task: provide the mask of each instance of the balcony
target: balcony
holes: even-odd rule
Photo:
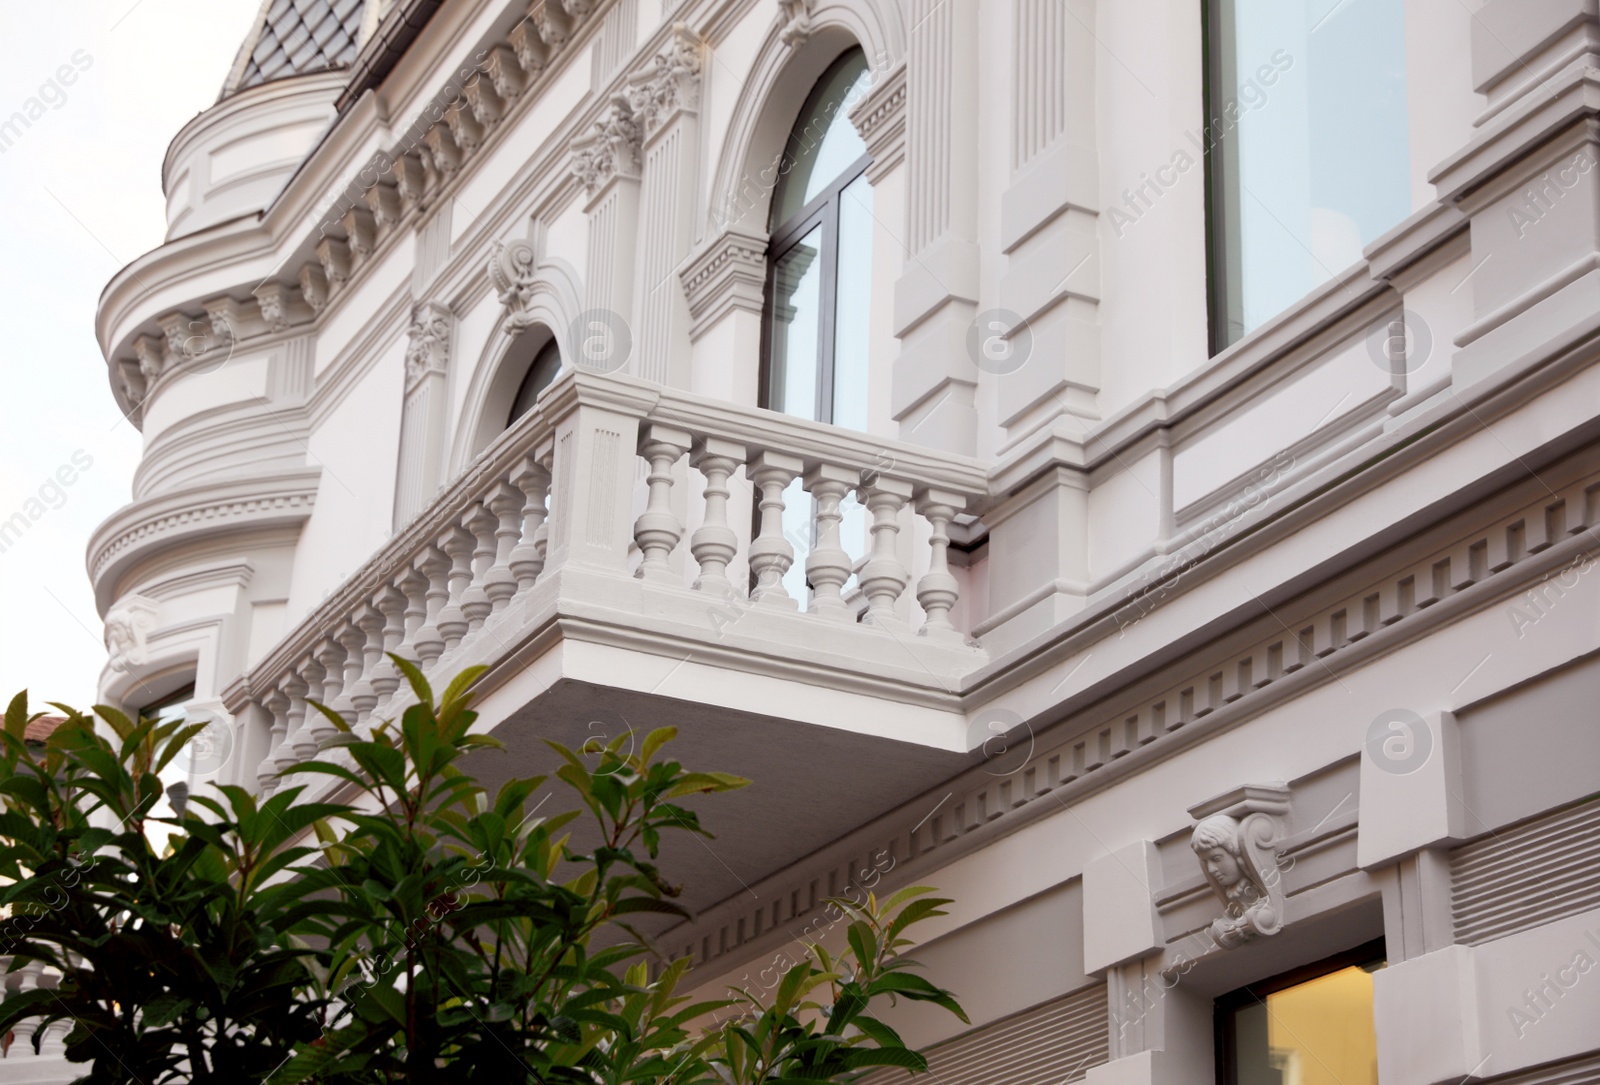
[[[563,376],[415,519],[224,693],[244,753],[239,781],[271,791],[285,768],[316,756],[335,730],[308,702],[327,703],[364,726],[402,712],[411,695],[386,652],[414,660],[436,685],[468,666],[484,663],[480,724],[510,747],[483,766],[484,778],[546,770],[546,737],[578,748],[588,739],[675,724],[681,733],[676,752],[685,762],[748,775],[758,784],[718,804],[716,856],[685,853],[683,877],[711,903],[739,890],[731,870],[759,874],[778,868],[966,767],[969,723],[957,697],[961,678],[988,661],[966,634],[959,568],[952,572],[950,536],[955,519],[982,507],[986,473],[969,459],[683,393],[626,377],[577,372]],[[870,541],[853,561],[840,529],[852,493]],[[828,766],[826,802],[822,791],[793,765]]]

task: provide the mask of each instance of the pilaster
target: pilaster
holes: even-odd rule
[[[448,369],[455,317],[447,307],[435,302],[424,302],[414,308],[405,358],[405,385],[394,509],[393,527],[398,532],[429,502],[440,483],[446,425]]]
[[[589,312],[602,311],[607,321],[620,320],[631,331],[637,318],[634,300],[641,169],[641,129],[626,96],[614,96],[607,113],[586,136],[573,141],[571,169],[589,193],[585,208],[588,219],[587,262],[585,307]]]

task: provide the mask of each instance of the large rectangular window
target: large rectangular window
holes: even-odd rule
[[[1211,324],[1213,352],[1222,350],[1358,260],[1364,247],[1410,213],[1403,0],[1206,0],[1207,122],[1205,140],[1210,201]]]

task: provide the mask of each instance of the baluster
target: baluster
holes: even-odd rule
[[[518,590],[517,578],[511,570],[512,556],[521,534],[521,517],[525,498],[522,490],[508,482],[502,482],[493,489],[486,502],[487,507],[496,518],[494,562],[484,577],[484,591],[491,604],[491,612],[497,612],[503,609]]]
[[[545,560],[545,545],[548,536],[546,522],[548,514],[547,500],[551,479],[549,467],[530,455],[521,462],[511,476],[511,481],[524,495],[520,540],[512,552],[509,567],[517,582],[518,591],[526,591],[534,585],[543,568]]]
[[[843,600],[842,587],[852,573],[852,563],[840,540],[841,501],[859,482],[859,473],[827,464],[819,464],[806,473],[803,484],[816,500],[817,542],[806,559],[805,570],[813,592],[810,610],[818,614],[835,620],[855,622],[855,610]]]
[[[958,581],[949,573],[948,558],[949,541],[948,527],[955,514],[965,507],[965,500],[958,494],[931,489],[923,491],[916,508],[931,524],[929,569],[918,581],[916,597],[927,618],[920,633],[930,639],[964,643],[966,637],[949,621],[949,614],[959,597]]]
[[[376,605],[384,617],[384,653],[373,672],[372,684],[380,699],[379,703],[388,700],[398,688],[401,682],[400,672],[389,655],[399,655],[403,658],[415,658],[408,650],[410,639],[421,622],[423,611],[420,588],[421,577],[408,570],[397,583],[386,586],[379,594]],[[408,586],[418,587],[414,597]]]
[[[445,643],[438,623],[449,597],[447,576],[453,565],[449,557],[439,545],[427,545],[414,561],[414,568],[423,577],[425,610],[423,622],[417,631],[413,644],[423,670],[428,670],[444,651]]]
[[[34,960],[18,969],[2,976],[7,996],[20,996],[40,986],[40,978],[45,966],[42,961]],[[38,1018],[25,1018],[12,1025],[13,1039],[12,1053],[27,1056],[33,1055],[33,1039],[38,1026]]]
[[[292,670],[279,681],[278,690],[288,700],[285,714],[284,739],[277,749],[274,758],[279,774],[298,762],[299,758],[294,749],[294,742],[303,724],[305,710],[304,695],[308,688],[302,677]]]
[[[345,649],[336,637],[328,637],[318,644],[313,653],[324,674],[320,695],[314,699],[336,712],[344,684]],[[339,733],[332,723],[322,712],[312,709],[308,719],[308,728],[319,752]]]
[[[747,474],[760,493],[759,533],[750,548],[750,565],[757,579],[751,598],[764,605],[796,608],[798,604],[788,593],[781,580],[793,562],[793,548],[783,535],[784,490],[801,471],[803,463],[799,458],[765,450],[751,461]]]
[[[461,523],[476,542],[471,555],[469,582],[463,592],[460,605],[468,621],[469,631],[477,631],[494,608],[486,590],[487,576],[496,557],[496,533],[500,518],[489,510],[484,499],[475,501]]]
[[[267,794],[276,789],[278,778],[277,753],[286,744],[288,696],[279,688],[275,688],[260,702],[271,720],[267,753],[258,766],[257,777],[261,792]]]
[[[366,721],[378,702],[379,696],[373,680],[380,666],[389,663],[383,655],[385,618],[383,612],[370,603],[357,612],[356,627],[364,639],[360,646],[359,679],[349,687],[348,697],[355,711],[357,722]]]
[[[869,601],[868,611],[862,620],[868,623],[890,629],[909,629],[908,624],[895,613],[894,606],[909,581],[909,575],[898,555],[899,513],[911,496],[912,488],[909,483],[876,475],[867,490],[866,506],[873,516],[871,557],[861,571],[859,582]]]
[[[471,558],[475,540],[469,532],[458,526],[450,526],[439,536],[437,549],[443,552],[447,563],[438,570],[444,581],[444,602],[435,610],[433,598],[430,591],[430,618],[443,642],[442,652],[453,650],[462,640],[469,628],[469,622],[461,606],[463,594],[472,577]],[[431,588],[436,573],[429,572]]]
[[[356,721],[356,711],[353,696],[364,672],[364,650],[368,637],[353,619],[344,623],[337,637],[343,650],[343,664],[339,695],[330,701],[330,707],[352,725]]]
[[[422,655],[418,648],[419,639],[425,636],[437,637],[437,631],[427,627],[429,579],[413,565],[402,573],[396,584],[405,596],[404,618],[405,622],[405,636],[397,652],[404,659],[424,665]],[[442,639],[437,645],[442,651]]]
[[[726,569],[737,554],[738,536],[728,523],[729,478],[745,460],[748,451],[744,446],[708,436],[696,442],[691,463],[705,478],[705,504],[704,521],[691,537],[690,550],[701,571],[693,586],[696,590],[709,591],[725,597],[735,592]]]
[[[40,1043],[40,1056],[58,1056],[65,1054],[65,1038],[75,1023],[69,1019],[55,1021],[43,1027]],[[37,980],[39,988],[53,991],[58,989],[63,975],[53,967],[41,970]]]
[[[692,437],[686,431],[668,426],[654,424],[644,427],[638,453],[649,462],[650,470],[647,477],[648,495],[646,508],[636,522],[634,537],[641,551],[642,560],[636,575],[642,579],[663,582],[682,581],[671,569],[669,558],[683,534],[683,526],[671,508],[673,477],[672,468],[690,447]]]
[[[291,731],[293,749],[297,760],[304,761],[315,759],[320,750],[315,731],[315,720],[321,716],[308,702],[322,700],[321,694],[324,674],[322,666],[311,655],[301,662],[299,669],[303,685],[299,709],[300,715],[295,729]]]

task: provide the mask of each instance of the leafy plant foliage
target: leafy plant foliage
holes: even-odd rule
[[[500,743],[473,730],[470,687],[480,671],[464,672],[437,698],[416,668],[395,656],[418,700],[398,721],[361,729],[319,705],[338,733],[315,760],[293,766],[265,802],[234,785],[191,796],[158,776],[203,726],[129,718],[103,705],[91,717],[71,710],[41,750],[25,741],[27,695],[12,700],[0,739],[0,905],[0,948],[15,969],[37,960],[60,973],[59,981],[0,1002],[0,1037],[27,1020],[38,1033],[68,1024],[66,1057],[90,1065],[82,1082],[151,1085],[170,1082],[371,1083],[628,1083],[756,1085],[846,1080],[871,1067],[927,1068],[879,1014],[900,998],[937,1004],[966,1020],[953,997],[914,971],[907,930],[948,904],[923,887],[827,905],[846,933],[834,953],[816,944],[769,990],[732,989],[726,998],[697,1001],[687,994],[689,960],[664,960],[640,926],[647,917],[689,918],[657,864],[664,834],[709,835],[682,798],[737,789],[748,782],[726,773],[689,770],[665,754],[673,728],[573,751],[556,743],[556,777],[515,778],[491,794],[459,764],[466,753]],[[577,799],[574,809],[543,813],[553,788]],[[172,834],[159,851],[146,828],[158,821]],[[151,816],[164,795],[172,815]]]

